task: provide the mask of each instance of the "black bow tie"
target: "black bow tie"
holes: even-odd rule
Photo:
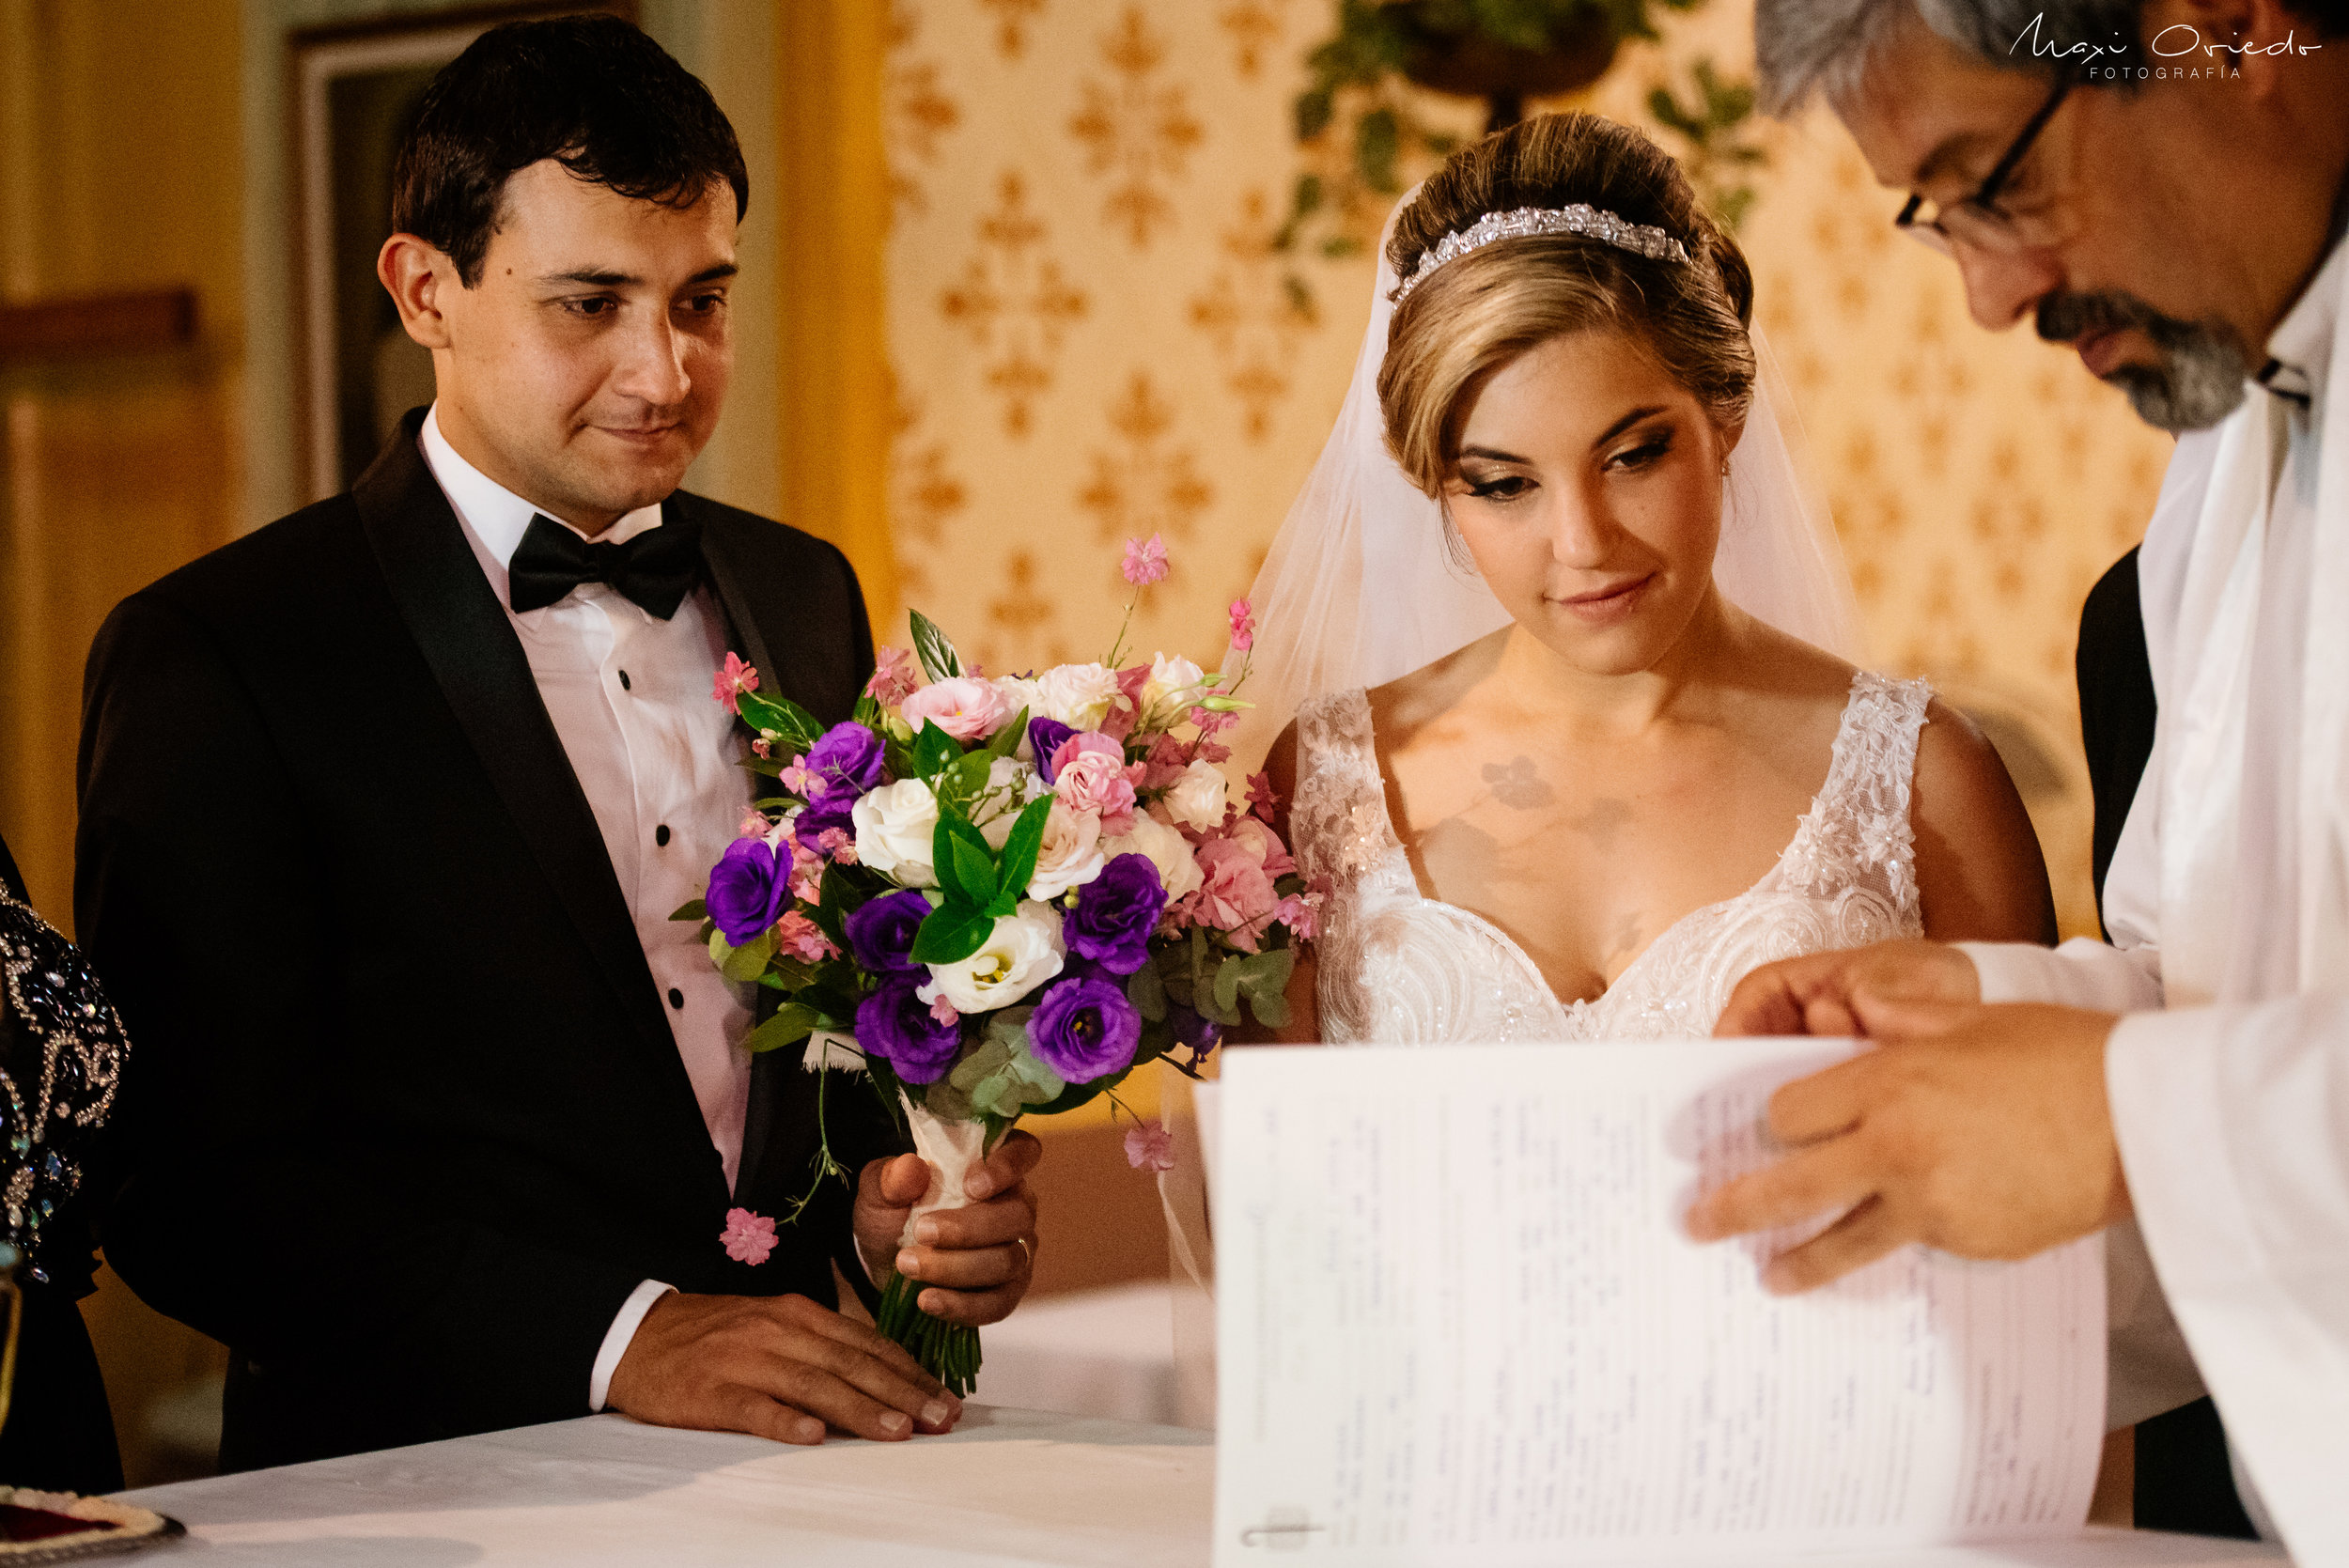
[[[697,580],[701,567],[698,523],[690,518],[669,520],[618,544],[589,540],[543,515],[535,515],[509,563],[509,603],[518,613],[554,604],[583,582],[604,582],[657,618],[670,619]]]

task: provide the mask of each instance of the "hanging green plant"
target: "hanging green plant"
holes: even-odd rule
[[[1337,32],[1308,54],[1309,84],[1295,102],[1295,130],[1315,165],[1299,175],[1272,248],[1293,257],[1341,258],[1359,254],[1412,171],[1447,157],[1463,139],[1418,114],[1405,85],[1486,101],[1488,132],[1519,120],[1527,99],[1557,97],[1590,86],[1610,70],[1625,39],[1657,39],[1654,9],[1691,10],[1704,0],[1337,0]],[[1695,62],[1688,102],[1670,87],[1657,87],[1647,103],[1657,126],[1683,141],[1682,156],[1702,198],[1734,228],[1756,199],[1749,176],[1767,156],[1749,139],[1755,101],[1750,84],[1721,81],[1709,58]],[[1285,282],[1289,295],[1310,308],[1311,285],[1294,269]]]

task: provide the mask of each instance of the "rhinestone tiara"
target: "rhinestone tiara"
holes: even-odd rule
[[[1522,208],[1507,211],[1486,213],[1464,230],[1446,234],[1434,247],[1422,253],[1409,275],[1389,296],[1397,306],[1439,266],[1500,240],[1572,233],[1657,259],[1687,263],[1690,257],[1681,241],[1660,227],[1632,224],[1615,214],[1579,203],[1558,209]]]

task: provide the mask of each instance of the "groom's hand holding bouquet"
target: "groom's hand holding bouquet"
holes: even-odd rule
[[[888,650],[850,721],[825,729],[789,701],[761,692],[757,672],[730,656],[716,693],[753,731],[751,768],[775,781],[711,874],[707,897],[677,913],[704,924],[712,959],[729,978],[776,992],[773,1007],[748,1041],[754,1052],[792,1048],[827,1085],[838,1070],[865,1079],[920,1152],[849,1173],[822,1151],[814,1176],[855,1179],[857,1241],[882,1292],[877,1327],[951,1394],[968,1393],[979,1364],[976,1326],[1006,1315],[1024,1289],[1033,1259],[1034,1206],[1022,1183],[1037,1154],[1018,1119],[1076,1109],[1158,1059],[1190,1076],[1245,1009],[1278,1027],[1298,943],[1312,937],[1319,904],[1269,824],[1272,801],[1261,780],[1237,803],[1220,768],[1246,666],[1215,674],[1164,653],[1120,669],[1123,634],[1106,660],[992,680],[966,664],[941,632],[914,614],[915,654]],[[1128,545],[1125,576],[1138,590],[1167,572],[1157,538]],[[1164,1129],[1137,1120],[1127,1144],[1134,1164],[1165,1167]],[[771,1246],[775,1219],[735,1210],[725,1245]],[[856,1370],[893,1389],[905,1363],[860,1343],[856,1352],[893,1371]],[[1254,629],[1245,600],[1233,606],[1233,650],[1245,656]]]

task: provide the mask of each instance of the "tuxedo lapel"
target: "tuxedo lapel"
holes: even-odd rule
[[[393,599],[480,764],[612,990],[614,1003],[643,1041],[654,1077],[676,1091],[662,1097],[663,1137],[706,1153],[713,1178],[723,1170],[709,1141],[599,826],[544,706],[523,650],[416,443],[421,412],[409,414],[390,443],[353,486],[352,499]]]

